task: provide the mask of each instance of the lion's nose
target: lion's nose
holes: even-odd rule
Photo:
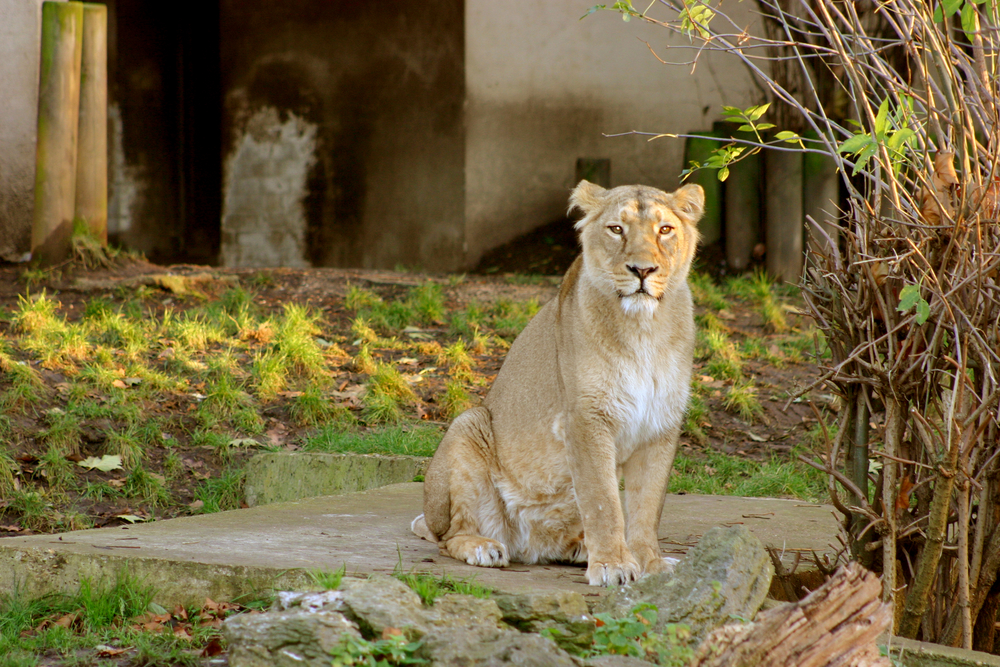
[[[648,276],[656,271],[658,267],[656,266],[646,267],[642,267],[634,265],[627,265],[627,269],[638,277],[641,283]]]

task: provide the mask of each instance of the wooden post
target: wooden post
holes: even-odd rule
[[[766,268],[769,273],[777,278],[792,283],[798,283],[803,263],[803,206],[802,153],[795,151],[766,150],[765,155],[765,220]]]
[[[760,224],[761,182],[761,157],[759,152],[731,165],[729,177],[724,183],[724,231],[727,267],[737,271],[742,271],[748,267],[754,246],[758,243]],[[751,133],[734,133],[733,136],[748,139],[755,138]]]
[[[107,238],[107,8],[104,4],[84,3],[78,149],[75,200],[75,219],[85,221],[94,237],[106,246]]]
[[[686,183],[695,183],[701,185],[705,194],[704,214],[698,226],[702,237],[702,244],[708,246],[720,240],[722,232],[722,183],[718,180],[717,169],[704,169],[696,172],[687,179]],[[721,146],[723,142],[710,139],[688,138],[686,142],[684,168],[689,167],[691,162],[695,161],[703,164],[715,149]],[[722,134],[713,130],[690,133],[705,136],[718,136],[722,138]]]
[[[61,261],[69,255],[75,203],[76,164],[81,73],[83,6],[80,2],[47,2],[42,6],[42,40],[36,163],[35,204],[32,238],[32,252],[34,260],[47,265]]]
[[[836,162],[831,156],[805,152],[803,156],[803,202],[804,216],[811,216],[821,227],[834,244],[838,243],[839,235],[838,219],[839,215],[839,181]],[[825,253],[829,252],[828,244],[823,235],[810,223],[806,222],[806,235],[808,246],[811,251]]]

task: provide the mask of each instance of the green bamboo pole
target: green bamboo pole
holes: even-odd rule
[[[61,261],[69,254],[75,203],[76,167],[82,47],[83,4],[76,2],[44,2],[42,8],[42,40],[36,161],[35,205],[32,235],[32,253],[35,260],[46,266]]]
[[[790,151],[767,150],[765,154],[765,217],[766,269],[773,276],[791,283],[797,283],[801,275],[803,260],[803,202],[802,153]]]
[[[803,156],[803,202],[804,214],[813,218],[821,227],[834,244],[838,244],[839,236],[838,218],[839,194],[839,177],[837,171],[836,161],[830,156],[806,152]],[[827,253],[831,252],[826,239],[811,223],[806,222],[806,235],[808,246],[812,251]],[[816,132],[806,132],[805,137],[816,138]]]
[[[75,219],[85,221],[93,235],[105,246],[107,238],[107,8],[104,4],[83,3],[83,27],[78,151],[77,156],[75,202]]]
[[[703,245],[710,245],[721,239],[722,229],[722,184],[718,179],[716,169],[703,169],[694,173],[687,179],[687,183],[695,183],[702,186],[705,196],[704,214],[698,225]],[[712,139],[688,138],[686,142],[685,155],[685,167],[689,167],[692,160],[702,164],[709,158],[714,150],[724,143]],[[690,133],[705,136],[717,136],[722,137],[723,134],[713,131]]]

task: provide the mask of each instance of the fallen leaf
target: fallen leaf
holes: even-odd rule
[[[895,508],[898,510],[903,510],[909,508],[910,504],[910,497],[912,490],[915,486],[910,477],[911,476],[905,476],[900,483],[900,490],[895,503]]]
[[[201,510],[204,506],[204,501],[200,500],[196,500],[191,503],[187,506],[192,510]]]
[[[97,657],[107,658],[110,657],[115,657],[125,653],[130,649],[126,648],[117,648],[106,645],[97,645],[95,648]]]
[[[78,614],[74,613],[65,614],[65,615],[54,621],[54,625],[58,627],[69,628],[73,626],[76,622],[78,618]]]
[[[120,455],[105,455],[100,457],[89,457],[77,463],[80,466],[89,469],[95,469],[107,472],[123,468]]]
[[[116,387],[117,388],[123,388],[121,389],[127,388],[127,386],[124,381],[120,379],[117,379],[112,382],[112,386]]]
[[[721,319],[731,321],[736,319],[736,316],[732,312],[727,309],[722,309],[717,312],[717,316]]]
[[[218,637],[213,637],[201,652],[201,657],[212,657],[223,653],[223,649]]]
[[[119,514],[114,517],[119,518],[129,522],[130,523],[137,523],[147,521],[142,517],[138,516],[134,514]]]
[[[384,640],[394,636],[402,636],[403,634],[402,630],[392,627],[385,627],[382,632],[382,639]]]
[[[748,430],[747,434],[753,442],[758,442],[760,443],[768,441],[768,438],[762,437]]]

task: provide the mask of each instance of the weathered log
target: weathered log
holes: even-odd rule
[[[780,606],[760,614],[754,623],[742,625],[728,625],[713,631],[700,646],[692,663],[698,667],[784,667],[788,665],[803,667],[889,667],[892,663],[880,654],[875,640],[888,627],[892,617],[890,606],[880,601],[881,585],[877,576],[854,563],[849,563],[838,570],[828,582],[801,601]]]

